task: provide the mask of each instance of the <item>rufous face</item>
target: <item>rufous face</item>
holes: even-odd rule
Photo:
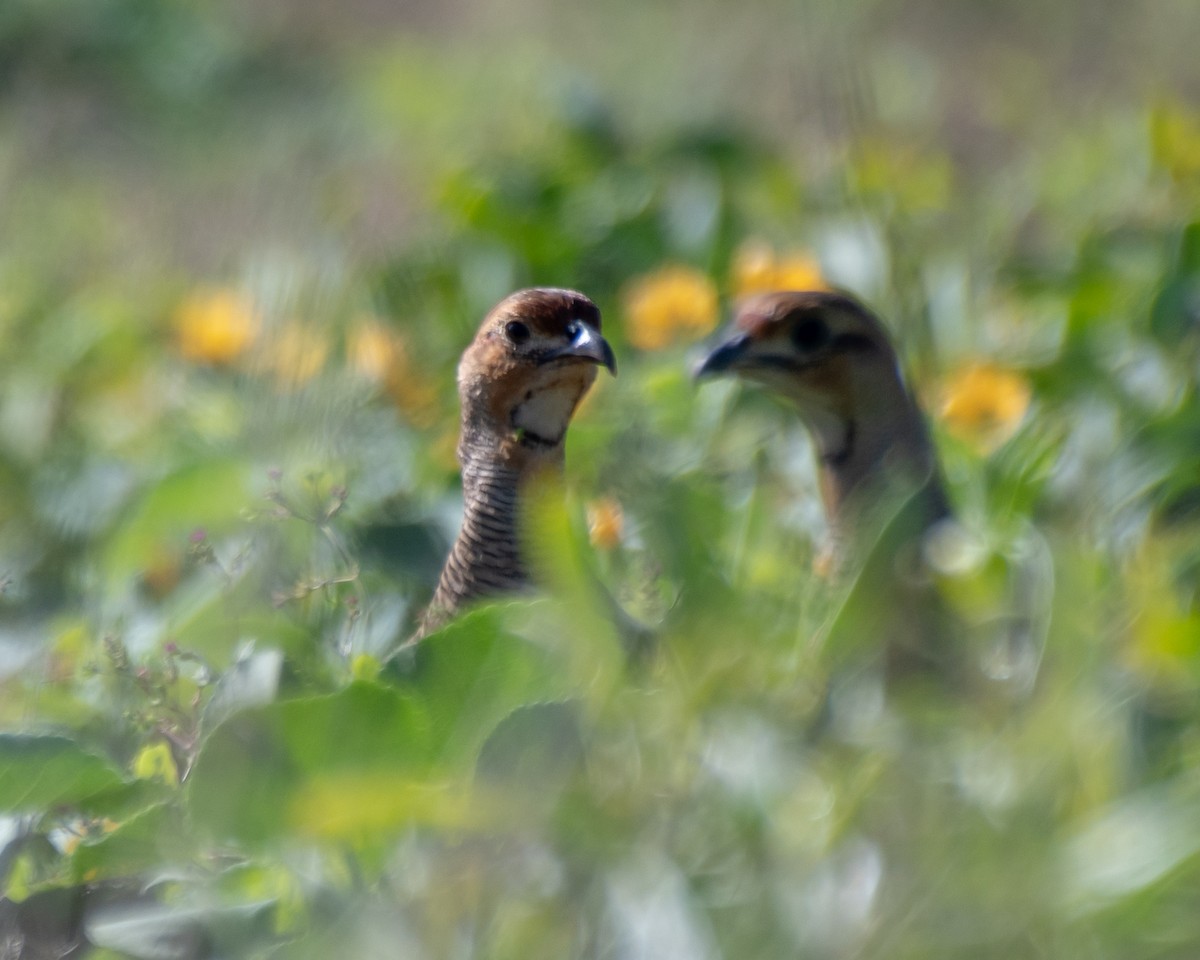
[[[765,293],[745,301],[737,308],[733,322],[696,369],[696,377],[731,374],[759,383],[798,402],[804,409],[846,414],[855,401],[856,383],[864,369],[881,360],[894,364],[894,354],[881,323],[850,297],[822,291]]]
[[[587,297],[574,291],[551,288],[535,288],[514,293],[495,307],[488,315],[459,365],[459,384],[465,415],[480,418],[480,427],[499,433],[512,434],[525,446],[558,446],[562,441],[574,410],[594,381],[599,365],[616,374],[616,362],[610,346],[601,334],[600,310]]]

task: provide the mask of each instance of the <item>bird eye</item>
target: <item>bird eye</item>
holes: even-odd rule
[[[507,338],[512,342],[516,344],[522,343],[529,339],[530,335],[530,331],[527,325],[519,321],[510,321],[505,324],[504,331]]]
[[[567,326],[565,331],[568,338],[574,340],[579,335],[580,329],[579,321],[571,321]]]
[[[803,352],[810,352],[820,347],[826,343],[829,337],[829,327],[820,319],[806,319],[793,326],[791,333],[791,339],[796,348]]]

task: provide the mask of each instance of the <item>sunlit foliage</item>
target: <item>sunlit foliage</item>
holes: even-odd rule
[[[23,0],[0,7],[0,170],[6,243],[0,249],[0,920],[0,932],[46,915],[67,940],[86,934],[99,957],[909,957],[1182,958],[1200,951],[1200,116],[1185,96],[1126,99],[1097,83],[1092,34],[1070,69],[975,33],[969,71],[951,35],[914,39],[873,4],[830,5],[801,30],[745,34],[772,57],[735,50],[745,20],[714,38],[738,55],[712,65],[747,108],[697,119],[692,85],[650,119],[629,105],[629,83],[653,90],[681,23],[599,46],[607,57],[642,51],[642,78],[620,66],[591,85],[536,45],[339,34],[340,18],[284,21],[213,5]],[[692,352],[737,295],[778,286],[850,286],[888,321],[930,418],[957,518],[926,545],[930,570],[986,683],[966,696],[935,688],[884,689],[870,635],[831,643],[868,597],[830,571],[810,446],[791,410],[732,384],[692,385]],[[454,364],[484,310],[515,286],[576,286],[600,303],[621,374],[589,395],[569,435],[565,490],[546,490],[526,521],[541,594],[472,611],[413,650],[402,646],[431,591],[458,517]],[[1000,3],[1003,28],[1058,42],[1073,29],[1055,12]],[[807,88],[837,122],[794,129],[764,119]],[[1178,3],[1150,39],[1194,53],[1195,15]],[[1158,23],[1136,4],[1096,15],[1116,33]],[[751,62],[780,83],[748,93],[735,80]],[[1074,116],[1075,81],[1103,103]]]

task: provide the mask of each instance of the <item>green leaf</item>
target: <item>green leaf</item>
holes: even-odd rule
[[[109,761],[85,750],[67,737],[2,734],[0,738],[0,811],[44,811],[59,806],[79,803],[97,794],[123,785],[125,780]]]
[[[476,783],[486,791],[486,804],[495,811],[503,811],[494,828],[520,829],[543,818],[561,803],[571,779],[584,767],[586,748],[580,721],[580,704],[571,702],[548,702],[523,705],[513,711],[497,725],[480,749],[476,770]]]
[[[190,533],[199,528],[205,528],[211,533],[233,527],[248,499],[247,466],[234,460],[218,460],[185,468],[168,477],[142,498],[132,515],[123,524],[107,553],[107,570],[116,578],[140,571],[151,563],[164,544],[185,544]]]
[[[178,809],[172,805],[161,804],[145,811],[122,824],[115,830],[97,839],[80,843],[73,853],[72,866],[76,877],[90,883],[97,879],[118,878],[160,867],[164,864],[180,859],[183,833]]]
[[[481,746],[500,722],[520,706],[539,701],[560,699],[570,693],[562,665],[550,651],[514,634],[506,627],[506,615],[525,605],[509,604],[481,608],[460,618],[422,642],[416,652],[416,666],[409,682],[428,707],[434,743],[442,762],[454,770],[464,770],[474,763]]]
[[[423,819],[433,804],[424,791],[431,765],[431,734],[425,709],[412,695],[360,681],[333,695],[281,702],[236,713],[216,728],[202,748],[187,783],[187,806],[197,825],[220,838],[256,844],[293,834],[305,836],[344,836],[393,828],[412,818]]]
[[[112,789],[102,791],[80,801],[76,806],[81,814],[91,817],[123,821],[135,816],[168,800],[177,793],[177,788],[158,781],[140,779],[118,785]]]

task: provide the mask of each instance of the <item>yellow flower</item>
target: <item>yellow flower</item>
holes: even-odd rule
[[[951,377],[943,387],[940,414],[949,432],[983,452],[990,452],[1004,443],[1016,432],[1031,402],[1032,393],[1029,381],[1020,373],[986,362],[978,362],[967,366]]]
[[[401,335],[388,329],[375,319],[367,318],[359,323],[352,331],[347,343],[347,357],[352,368],[363,377],[382,386],[398,407],[418,426],[428,426],[435,421],[437,414],[437,389],[412,361],[405,341]]]
[[[816,290],[827,289],[827,285],[822,275],[819,263],[813,255],[805,251],[791,251],[779,256],[770,245],[760,240],[751,239],[743,243],[735,254],[732,265],[732,286],[734,295],[739,297],[755,293],[783,290]]]
[[[251,304],[237,293],[228,289],[200,290],[186,298],[178,307],[173,318],[178,350],[187,360],[215,364],[228,364],[246,351],[258,333],[259,319]]]
[[[589,503],[586,508],[590,542],[597,549],[610,550],[618,546],[622,538],[624,518],[622,509],[618,501],[610,497],[604,497]]]
[[[276,332],[270,343],[263,345],[265,353],[262,366],[272,374],[281,386],[294,389],[308,382],[323,368],[328,351],[327,342],[313,329],[293,323]]]
[[[1200,113],[1189,110],[1180,103],[1162,103],[1151,112],[1150,121],[1151,144],[1154,158],[1175,179],[1180,181],[1200,176]]]
[[[388,379],[403,347],[397,336],[373,319],[366,319],[357,324],[351,332],[347,342],[347,358],[354,371],[370,381],[383,384]]]
[[[718,301],[716,287],[706,275],[690,266],[670,265],[633,281],[626,287],[623,297],[627,336],[632,344],[643,350],[661,349],[676,341],[697,339],[712,330],[718,320]]]

